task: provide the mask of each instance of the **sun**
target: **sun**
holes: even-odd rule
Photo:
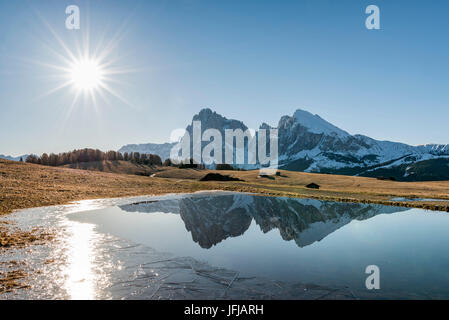
[[[86,91],[96,89],[101,86],[104,79],[104,71],[98,62],[93,59],[88,58],[76,61],[71,65],[70,70],[70,78],[72,83],[76,89]]]
[[[121,95],[118,87],[128,84],[120,79],[124,75],[136,72],[137,68],[130,68],[122,64],[124,60],[118,52],[119,44],[123,38],[124,28],[119,29],[111,38],[105,36],[108,32],[104,31],[102,36],[93,38],[88,27],[78,34],[73,42],[67,43],[56,32],[45,19],[42,20],[54,38],[47,41],[43,41],[44,49],[49,51],[52,56],[52,62],[34,60],[35,63],[53,71],[45,73],[54,82],[54,86],[41,94],[39,98],[45,97],[61,90],[66,90],[67,96],[65,105],[66,113],[65,122],[75,109],[81,106],[92,109],[99,115],[104,107],[116,105],[116,102],[112,102],[108,99],[112,97],[128,107],[135,108],[128,100]]]

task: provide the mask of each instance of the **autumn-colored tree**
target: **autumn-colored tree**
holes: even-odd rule
[[[40,164],[45,165],[47,165],[48,167],[49,163],[49,158],[48,154],[44,153],[40,158]]]
[[[90,162],[107,160],[110,161],[132,161],[140,164],[151,165],[162,165],[161,159],[158,155],[148,154],[141,154],[137,152],[131,153],[122,153],[115,151],[109,151],[105,153],[97,149],[90,149],[86,148],[84,149],[74,150],[70,152],[66,152],[57,154],[51,153],[49,156],[46,152],[40,157],[33,155],[31,155],[26,158],[26,162],[31,163],[53,166],[59,166],[83,162]]]
[[[28,163],[32,163],[37,164],[38,162],[38,157],[35,155],[30,155],[26,158],[26,162]]]

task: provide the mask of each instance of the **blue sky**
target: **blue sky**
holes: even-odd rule
[[[405,142],[414,145],[428,143],[449,143],[447,124],[449,104],[449,43],[447,39],[449,28],[449,1],[388,1],[328,0],[264,1],[260,0],[108,1],[2,1],[0,8],[0,154],[59,152],[85,147],[116,149],[127,143],[166,142],[173,129],[185,127],[202,107],[209,107],[226,116],[244,121],[249,127],[257,128],[263,121],[275,126],[282,115],[291,115],[297,107],[315,113],[352,134],[361,133],[377,139]],[[106,102],[98,98],[96,112],[90,100],[80,100],[68,114],[74,95],[67,87],[47,96],[41,96],[61,82],[47,65],[61,63],[52,51],[66,54],[43,21],[49,24],[71,51],[89,32],[91,47],[118,34],[121,39],[109,56],[116,67],[133,71],[115,76],[111,87],[128,103],[109,95]],[[65,7],[72,4],[79,5],[81,12],[81,29],[77,31],[65,29]],[[366,30],[365,25],[365,8],[370,4],[378,5],[381,12],[381,30]]]

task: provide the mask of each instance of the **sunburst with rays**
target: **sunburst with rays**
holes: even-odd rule
[[[89,98],[96,108],[97,95],[105,99],[105,92],[112,95],[129,105],[129,103],[116,92],[112,88],[110,83],[114,81],[110,76],[116,72],[112,69],[108,67],[108,64],[104,62],[99,58],[94,55],[90,55],[87,53],[77,57],[73,55],[70,61],[67,61],[65,66],[59,68],[62,72],[61,76],[64,80],[62,85],[58,86],[58,90],[70,86],[74,95],[73,105],[77,102],[79,97]]]
[[[90,28],[86,27],[83,37],[81,47],[79,44],[74,52],[69,47],[49,24],[43,18],[42,20],[45,24],[59,45],[59,49],[55,49],[53,46],[48,47],[59,60],[59,64],[40,63],[58,72],[57,77],[61,80],[59,84],[42,95],[41,97],[49,95],[66,88],[70,88],[73,95],[73,99],[70,104],[67,116],[69,116],[73,109],[82,96],[84,101],[88,101],[98,112],[97,97],[101,97],[104,101],[109,103],[107,99],[107,95],[113,96],[129,106],[134,107],[113,88],[112,83],[122,83],[112,76],[117,75],[135,72],[135,69],[113,66],[118,61],[109,56],[115,47],[117,47],[121,37],[120,30],[113,36],[109,42],[104,43],[104,37],[96,45],[96,49],[91,51],[90,38]]]

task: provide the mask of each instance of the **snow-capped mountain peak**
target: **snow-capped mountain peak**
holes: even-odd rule
[[[342,137],[346,137],[349,136],[349,133],[335,126],[323,119],[318,115],[314,115],[307,111],[301,109],[297,109],[293,116],[295,122],[307,128],[310,132],[318,134],[324,133],[330,135],[335,134]]]

